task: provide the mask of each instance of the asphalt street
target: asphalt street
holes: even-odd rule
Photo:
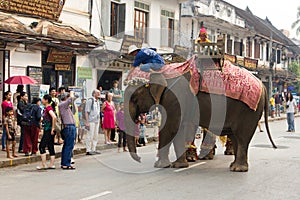
[[[249,154],[249,173],[235,173],[229,171],[229,164],[233,161],[233,156],[227,156],[223,155],[224,148],[218,143],[217,155],[213,161],[199,161],[192,163],[188,169],[158,169],[152,168],[156,158],[156,144],[151,144],[138,149],[142,159],[142,163],[137,163],[132,160],[128,153],[117,153],[116,149],[103,151],[101,155],[93,156],[76,156],[76,170],[70,170],[66,171],[61,169],[42,171],[35,170],[36,164],[0,169],[0,199],[13,200],[18,199],[33,200],[37,199],[88,200],[96,199],[111,200],[125,200],[138,199],[142,200],[195,199],[243,199],[269,200],[284,199],[295,200],[300,198],[300,125],[300,118],[295,118],[296,133],[287,133],[286,121],[278,121],[270,123],[273,138],[279,149],[272,149],[266,133],[256,133],[250,145]],[[174,154],[171,150],[170,160],[174,160]],[[60,165],[58,159],[56,165]]]

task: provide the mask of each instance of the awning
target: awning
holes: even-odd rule
[[[90,51],[99,46],[104,45],[104,42],[98,39],[91,34],[81,29],[70,25],[47,21],[48,20],[42,20],[38,22],[33,22],[29,27],[13,17],[13,15],[8,15],[0,12],[0,40],[6,42],[20,43],[33,44],[39,46],[48,46],[69,51],[73,51],[85,53]]]
[[[104,43],[91,34],[80,28],[70,25],[52,22],[46,20],[38,21],[38,24],[32,29],[39,35],[39,39],[45,44],[52,46],[58,47],[69,50],[76,50],[93,49],[99,46],[104,44]]]
[[[37,34],[32,30],[28,27],[10,15],[8,15],[0,13],[0,22],[1,20],[0,27],[0,38],[2,41],[9,42],[30,42],[34,41]]]

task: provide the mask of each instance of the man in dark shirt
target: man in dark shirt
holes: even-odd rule
[[[275,107],[276,111],[274,112],[276,112],[276,116],[280,117],[281,108],[280,110],[280,108],[282,103],[282,99],[281,95],[277,92],[275,96]]]

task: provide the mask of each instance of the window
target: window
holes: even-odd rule
[[[174,16],[175,16],[174,12],[172,12],[165,10],[161,10],[161,46],[173,47],[174,43],[174,35],[175,25]]]
[[[280,64],[281,62],[281,50],[277,50],[277,64]]]
[[[259,59],[260,57],[260,42],[256,40],[255,41],[254,45],[255,47],[255,53],[253,54],[255,54],[254,58]]]
[[[135,9],[134,18],[134,33],[136,38],[142,39],[147,42],[147,36],[148,18],[148,12],[143,11],[138,9]]]
[[[119,35],[125,31],[125,18],[126,8],[126,4],[120,4],[112,2],[111,3],[111,17],[110,32],[110,36],[114,36],[119,37],[121,36]]]

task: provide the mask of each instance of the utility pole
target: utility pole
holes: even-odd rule
[[[272,46],[273,40],[273,34],[271,30],[270,32],[270,36],[269,51],[269,72],[270,70],[269,79],[269,98],[271,98],[273,89],[273,68],[274,64],[273,57],[273,50]]]

